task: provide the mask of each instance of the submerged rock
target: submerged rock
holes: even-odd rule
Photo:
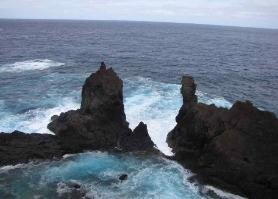
[[[48,129],[52,131],[56,135],[42,134],[26,134],[19,132],[15,132],[10,134],[4,133],[0,133],[0,165],[13,164],[21,163],[33,159],[48,159],[54,157],[60,157],[64,154],[81,152],[85,150],[112,150],[116,148],[126,151],[154,151],[154,145],[148,133],[146,125],[142,123],[132,132],[126,119],[123,102],[123,82],[111,68],[107,69],[104,63],[101,63],[100,69],[88,77],[85,82],[82,89],[82,98],[80,110],[71,110],[67,112],[52,116],[51,121],[48,125]]]
[[[197,98],[195,94],[196,86],[192,77],[185,76],[182,80],[182,87],[181,92],[183,96],[183,104],[176,119],[177,125],[167,136],[167,142],[175,154],[175,159],[182,163],[186,167],[192,170],[198,174],[198,178],[204,183],[208,183],[251,198],[276,198],[278,194],[278,121],[274,114],[266,111],[262,111],[253,106],[251,102],[236,102],[230,110],[223,108],[218,108],[213,105],[206,105],[201,103],[197,103]]]
[[[123,174],[121,175],[120,175],[119,179],[121,182],[128,179],[128,175],[127,174]]]

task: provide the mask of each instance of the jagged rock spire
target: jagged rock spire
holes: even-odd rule
[[[195,95],[196,89],[196,85],[193,78],[190,76],[183,76],[182,78],[182,82],[181,93],[183,97],[183,103],[186,104],[192,105],[197,103],[197,96]]]
[[[111,68],[107,68],[104,62],[102,62],[98,71],[90,75],[86,80],[82,88],[82,100],[80,109],[69,111],[58,116],[52,117],[52,121],[48,126],[48,128],[61,138],[69,148],[94,149],[110,149],[116,147],[125,150],[148,150],[152,149],[154,145],[148,134],[147,126],[141,122],[134,132],[130,129],[124,112],[123,95],[123,82]]]

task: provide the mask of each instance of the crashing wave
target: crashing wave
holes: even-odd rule
[[[57,67],[62,66],[65,64],[63,63],[57,62],[47,59],[33,59],[35,60],[30,60],[18,62],[16,62],[12,64],[5,64],[0,67],[0,72],[18,72],[34,70],[44,70],[51,67]]]
[[[50,108],[41,108],[25,111],[27,112],[15,114],[14,115],[8,112],[7,112],[0,117],[0,127],[1,127],[0,131],[7,132],[11,132],[15,130],[17,130],[29,133],[52,133],[47,129],[47,125],[50,121],[51,116],[73,109],[75,109],[79,108],[79,104],[72,99],[70,98],[64,98],[63,100],[59,102],[56,107]]]
[[[171,150],[165,141],[168,133],[173,129],[176,124],[175,119],[180,107],[182,104],[182,100],[180,94],[180,85],[167,83],[157,82],[150,79],[150,78],[137,77],[135,78],[129,78],[125,80],[124,95],[125,93],[125,110],[127,119],[130,123],[131,128],[134,128],[140,121],[144,121],[148,126],[149,133],[153,141],[157,146],[160,151],[167,155],[172,155]],[[222,97],[212,96],[206,93],[199,91],[197,94],[200,101],[206,104],[214,104],[218,107],[230,108],[232,104],[228,101]]]
[[[167,83],[157,82],[147,78],[137,77],[135,78],[129,78],[124,80],[125,85],[124,88],[124,102],[127,119],[130,123],[130,128],[134,129],[140,121],[144,121],[148,125],[149,133],[153,141],[157,146],[160,151],[167,155],[172,155],[171,151],[166,142],[166,138],[169,131],[176,125],[175,118],[182,103],[179,90],[181,85]],[[79,95],[79,92],[74,92],[68,97],[58,99],[50,99],[57,101],[57,106],[50,108],[40,108],[26,111],[25,113],[12,114],[6,111],[4,102],[0,100],[0,109],[2,110],[0,113],[0,131],[9,132],[16,130],[31,133],[51,133],[47,128],[47,125],[50,121],[51,116],[63,112],[79,108],[79,103],[75,95]],[[229,108],[232,104],[222,97],[212,96],[204,92],[198,91],[197,94],[200,102],[208,104],[215,104],[216,106]],[[57,96],[53,94],[52,98],[57,98]]]

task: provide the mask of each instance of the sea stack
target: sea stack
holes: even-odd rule
[[[210,184],[229,191],[251,198],[277,198],[278,192],[278,121],[274,114],[270,112],[260,110],[253,106],[251,102],[236,102],[231,109],[219,108],[213,105],[208,105],[197,102],[197,98],[195,94],[196,86],[192,77],[188,76],[184,76],[182,80],[182,87],[181,91],[183,98],[183,104],[176,119],[177,125],[168,135],[167,142],[172,149],[175,155],[175,159],[197,174],[197,178],[205,184]]]
[[[100,69],[88,77],[85,82],[82,89],[82,100],[80,109],[70,111],[63,113],[58,117],[54,117],[53,121],[48,126],[48,128],[64,141],[69,147],[75,146],[78,151],[79,148],[86,149],[110,149],[117,146],[119,138],[130,133],[130,132],[124,111],[123,98],[123,82],[111,68],[107,69],[104,63],[102,63]]]
[[[137,137],[137,132],[133,133],[129,126],[124,112],[123,95],[123,82],[111,68],[107,69],[106,64],[102,62],[99,70],[89,76],[86,80],[82,90],[82,100],[80,109],[63,113],[59,116],[55,116],[52,122],[47,127],[56,134],[69,148],[73,149],[73,151],[83,149],[95,150],[119,148],[123,150],[127,149],[126,146],[130,146],[125,142],[131,142],[130,137]],[[153,148],[154,144],[149,137],[146,138],[145,134],[148,134],[147,129],[143,129],[146,131],[142,135],[142,140],[138,140],[138,143],[134,143],[134,146],[128,148],[134,150],[147,150]],[[149,143],[148,147],[144,148],[141,147],[141,143]]]

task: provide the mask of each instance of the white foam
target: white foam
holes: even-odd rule
[[[127,90],[125,94],[125,110],[128,122],[130,122],[130,127],[135,128],[141,120],[142,121],[147,124],[149,133],[153,141],[157,146],[160,151],[167,155],[172,155],[171,149],[167,146],[166,139],[167,135],[174,127],[176,125],[175,118],[182,104],[182,97],[180,93],[180,85],[176,84],[163,83],[159,82],[155,82],[148,78],[136,77],[138,78],[128,79],[127,78],[125,86]],[[198,100],[206,104],[214,104],[218,107],[230,108],[232,104],[222,97],[216,96],[212,96],[206,93],[199,91],[197,91]]]
[[[66,154],[62,156],[63,159],[67,159],[68,158],[73,157],[77,154]]]
[[[7,113],[6,112],[6,117],[2,117],[0,120],[0,127],[1,127],[0,131],[7,132],[11,132],[15,130],[24,131],[22,132],[31,133],[51,133],[47,128],[47,124],[49,123],[52,116],[54,115],[58,115],[62,112],[68,111],[69,110],[76,109],[80,106],[79,105],[78,103],[74,102],[74,100],[70,98],[64,98],[56,107],[52,108],[41,108],[33,110],[31,110],[21,114],[11,115]]]
[[[231,108],[232,104],[233,103],[231,103],[224,98],[222,97],[216,96],[212,96],[206,93],[201,91],[197,91],[196,94],[198,97],[198,101],[209,105],[213,104],[218,107],[229,108]]]
[[[226,192],[223,191],[212,186],[207,185],[203,188],[205,188],[204,192],[206,193],[207,192],[210,190],[212,191],[218,196],[224,199],[248,199],[243,197],[242,197],[238,195],[233,194]]]
[[[14,169],[20,168],[24,168],[25,164],[18,164],[16,165],[9,165],[0,167],[0,173],[4,173]]]
[[[57,190],[56,190],[59,196],[60,197],[61,197],[66,193],[68,193],[72,191],[72,189],[71,188],[67,186],[67,184],[63,182],[59,182],[57,185]]]
[[[48,68],[53,67],[63,66],[65,64],[63,63],[57,62],[47,59],[35,59],[33,60],[29,60],[20,62],[16,62],[12,64],[6,64],[1,66],[0,68],[0,72],[18,72],[34,70],[44,70]]]
[[[147,124],[149,133],[153,141],[157,146],[159,150],[168,155],[172,155],[171,150],[168,146],[166,142],[166,138],[168,133],[175,125],[175,117],[179,108],[181,104],[181,99],[179,93],[178,85],[172,84],[167,84],[153,81],[149,79],[141,77],[131,81],[127,79],[125,87],[132,92],[125,93],[125,112],[129,123],[131,128],[135,128],[141,120],[142,121]]]
[[[127,119],[130,124],[130,128],[134,128],[142,121],[147,124],[149,133],[152,139],[157,146],[157,148],[167,155],[172,155],[171,151],[166,142],[167,135],[174,127],[176,125],[175,118],[182,104],[182,97],[180,93],[180,85],[176,84],[162,83],[153,81],[147,78],[138,77],[134,79],[134,78],[125,80],[125,90],[124,94],[125,98],[125,111]],[[10,132],[17,130],[29,133],[52,133],[47,129],[47,125],[50,121],[51,116],[60,114],[62,112],[79,108],[80,103],[73,99],[68,97],[69,98],[57,99],[57,106],[52,108],[41,108],[32,110],[19,114],[14,115],[6,112],[0,115],[0,131],[6,132]],[[208,104],[214,103],[217,106],[230,107],[231,103],[221,97],[215,96],[211,96],[203,92],[198,91],[197,94],[200,102]],[[1,110],[4,110],[5,106],[4,102],[0,101]]]

